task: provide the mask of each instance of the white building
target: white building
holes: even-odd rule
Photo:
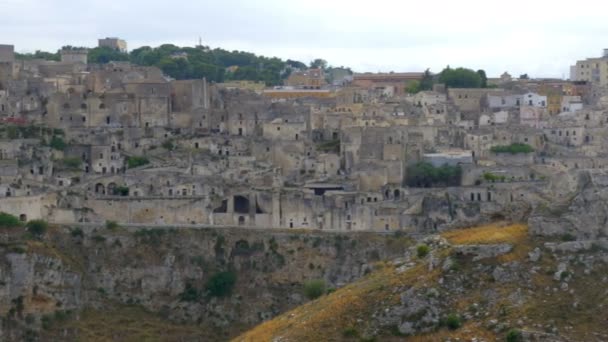
[[[546,108],[547,104],[547,96],[543,96],[536,93],[530,92],[528,92],[522,96],[522,105],[527,106],[533,107]]]

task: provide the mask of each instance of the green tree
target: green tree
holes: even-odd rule
[[[415,94],[421,91],[421,82],[416,80],[408,83],[407,84],[405,90],[410,94]]]
[[[437,168],[428,162],[419,162],[408,166],[405,183],[409,186],[414,187],[450,186],[459,186],[461,182],[462,172],[462,168],[459,166],[451,166],[446,164]]]
[[[310,68],[319,68],[324,70],[327,68],[328,64],[328,63],[326,60],[322,59],[316,59],[310,62]]]
[[[420,81],[420,85],[419,87],[420,91],[425,91],[434,89],[433,88],[434,82],[434,78],[429,69],[427,68],[424,73],[422,80]]]
[[[299,69],[303,70],[307,68],[305,64],[299,61],[288,59],[286,62],[287,65],[293,68]]]
[[[484,70],[481,69],[477,71],[477,73],[479,76],[481,80],[481,87],[483,88],[487,88],[487,76]]]
[[[439,82],[444,83],[447,87],[458,88],[480,88],[482,85],[482,80],[480,75],[476,72],[470,69],[459,67],[461,68],[452,69],[448,66],[440,73],[439,78]]]
[[[114,61],[128,61],[130,57],[129,54],[118,51],[109,47],[98,47],[89,50],[88,57],[88,62],[93,63],[105,64]]]

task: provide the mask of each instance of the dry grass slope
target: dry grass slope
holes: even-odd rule
[[[63,335],[64,331],[72,331],[77,333],[78,341],[100,342],[105,341],[138,342],[143,341],[152,342],[161,341],[165,342],[176,341],[207,341],[220,340],[208,330],[194,325],[180,325],[163,319],[136,306],[116,306],[105,312],[89,309],[83,311],[78,319],[55,325],[42,336],[48,340],[58,341],[66,339]]]
[[[528,227],[523,224],[500,224],[496,223],[472,228],[449,231],[442,234],[451,244],[459,245],[482,244],[487,244],[510,243],[514,244],[522,242],[522,240],[526,238],[528,233]]]
[[[385,264],[365,278],[338,290],[333,293],[294,309],[272,320],[265,322],[232,341],[237,342],[294,341],[343,341],[343,333],[350,328],[354,328],[358,331],[364,331],[366,323],[371,315],[379,309],[395,304],[399,301],[399,291],[395,292],[394,288],[434,286],[441,273],[440,269],[429,272],[426,262],[421,262],[416,266],[401,274],[397,273],[394,267]],[[519,224],[512,225],[502,224],[495,224],[453,231],[442,234],[451,244],[483,244],[510,243],[525,246],[520,253],[518,247],[511,253],[513,258],[519,257],[529,250],[527,246],[527,226]],[[408,341],[438,341],[449,336],[464,338],[470,336],[484,337],[490,340],[496,338],[494,334],[472,323],[468,323],[457,332],[441,330],[429,335],[408,338]],[[434,256],[440,258],[447,256],[448,250],[444,254]]]

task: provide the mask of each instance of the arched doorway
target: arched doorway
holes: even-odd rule
[[[109,183],[107,187],[107,191],[109,195],[116,195],[116,187],[117,187],[115,183],[113,182],[111,183]]]
[[[399,200],[400,198],[400,191],[399,189],[395,189],[394,192],[394,198],[395,200]]]
[[[22,214],[19,216],[19,220],[22,222],[26,222],[27,220],[27,216],[26,214]]]
[[[241,226],[245,224],[245,217],[243,216],[239,216],[238,219],[238,225]]]
[[[103,184],[101,183],[97,183],[95,187],[95,193],[100,194],[105,194],[105,188]]]
[[[250,207],[250,203],[249,201],[246,197],[238,195],[234,197],[234,212],[238,213],[245,214],[249,213]]]

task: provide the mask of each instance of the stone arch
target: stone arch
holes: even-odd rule
[[[105,194],[105,186],[101,183],[97,183],[95,186],[95,193],[101,194]]]
[[[107,185],[107,190],[108,194],[113,195],[115,195],[115,192],[117,187],[116,183],[112,182]]]
[[[245,217],[241,215],[241,216],[238,217],[238,225],[241,226],[245,224]]]

